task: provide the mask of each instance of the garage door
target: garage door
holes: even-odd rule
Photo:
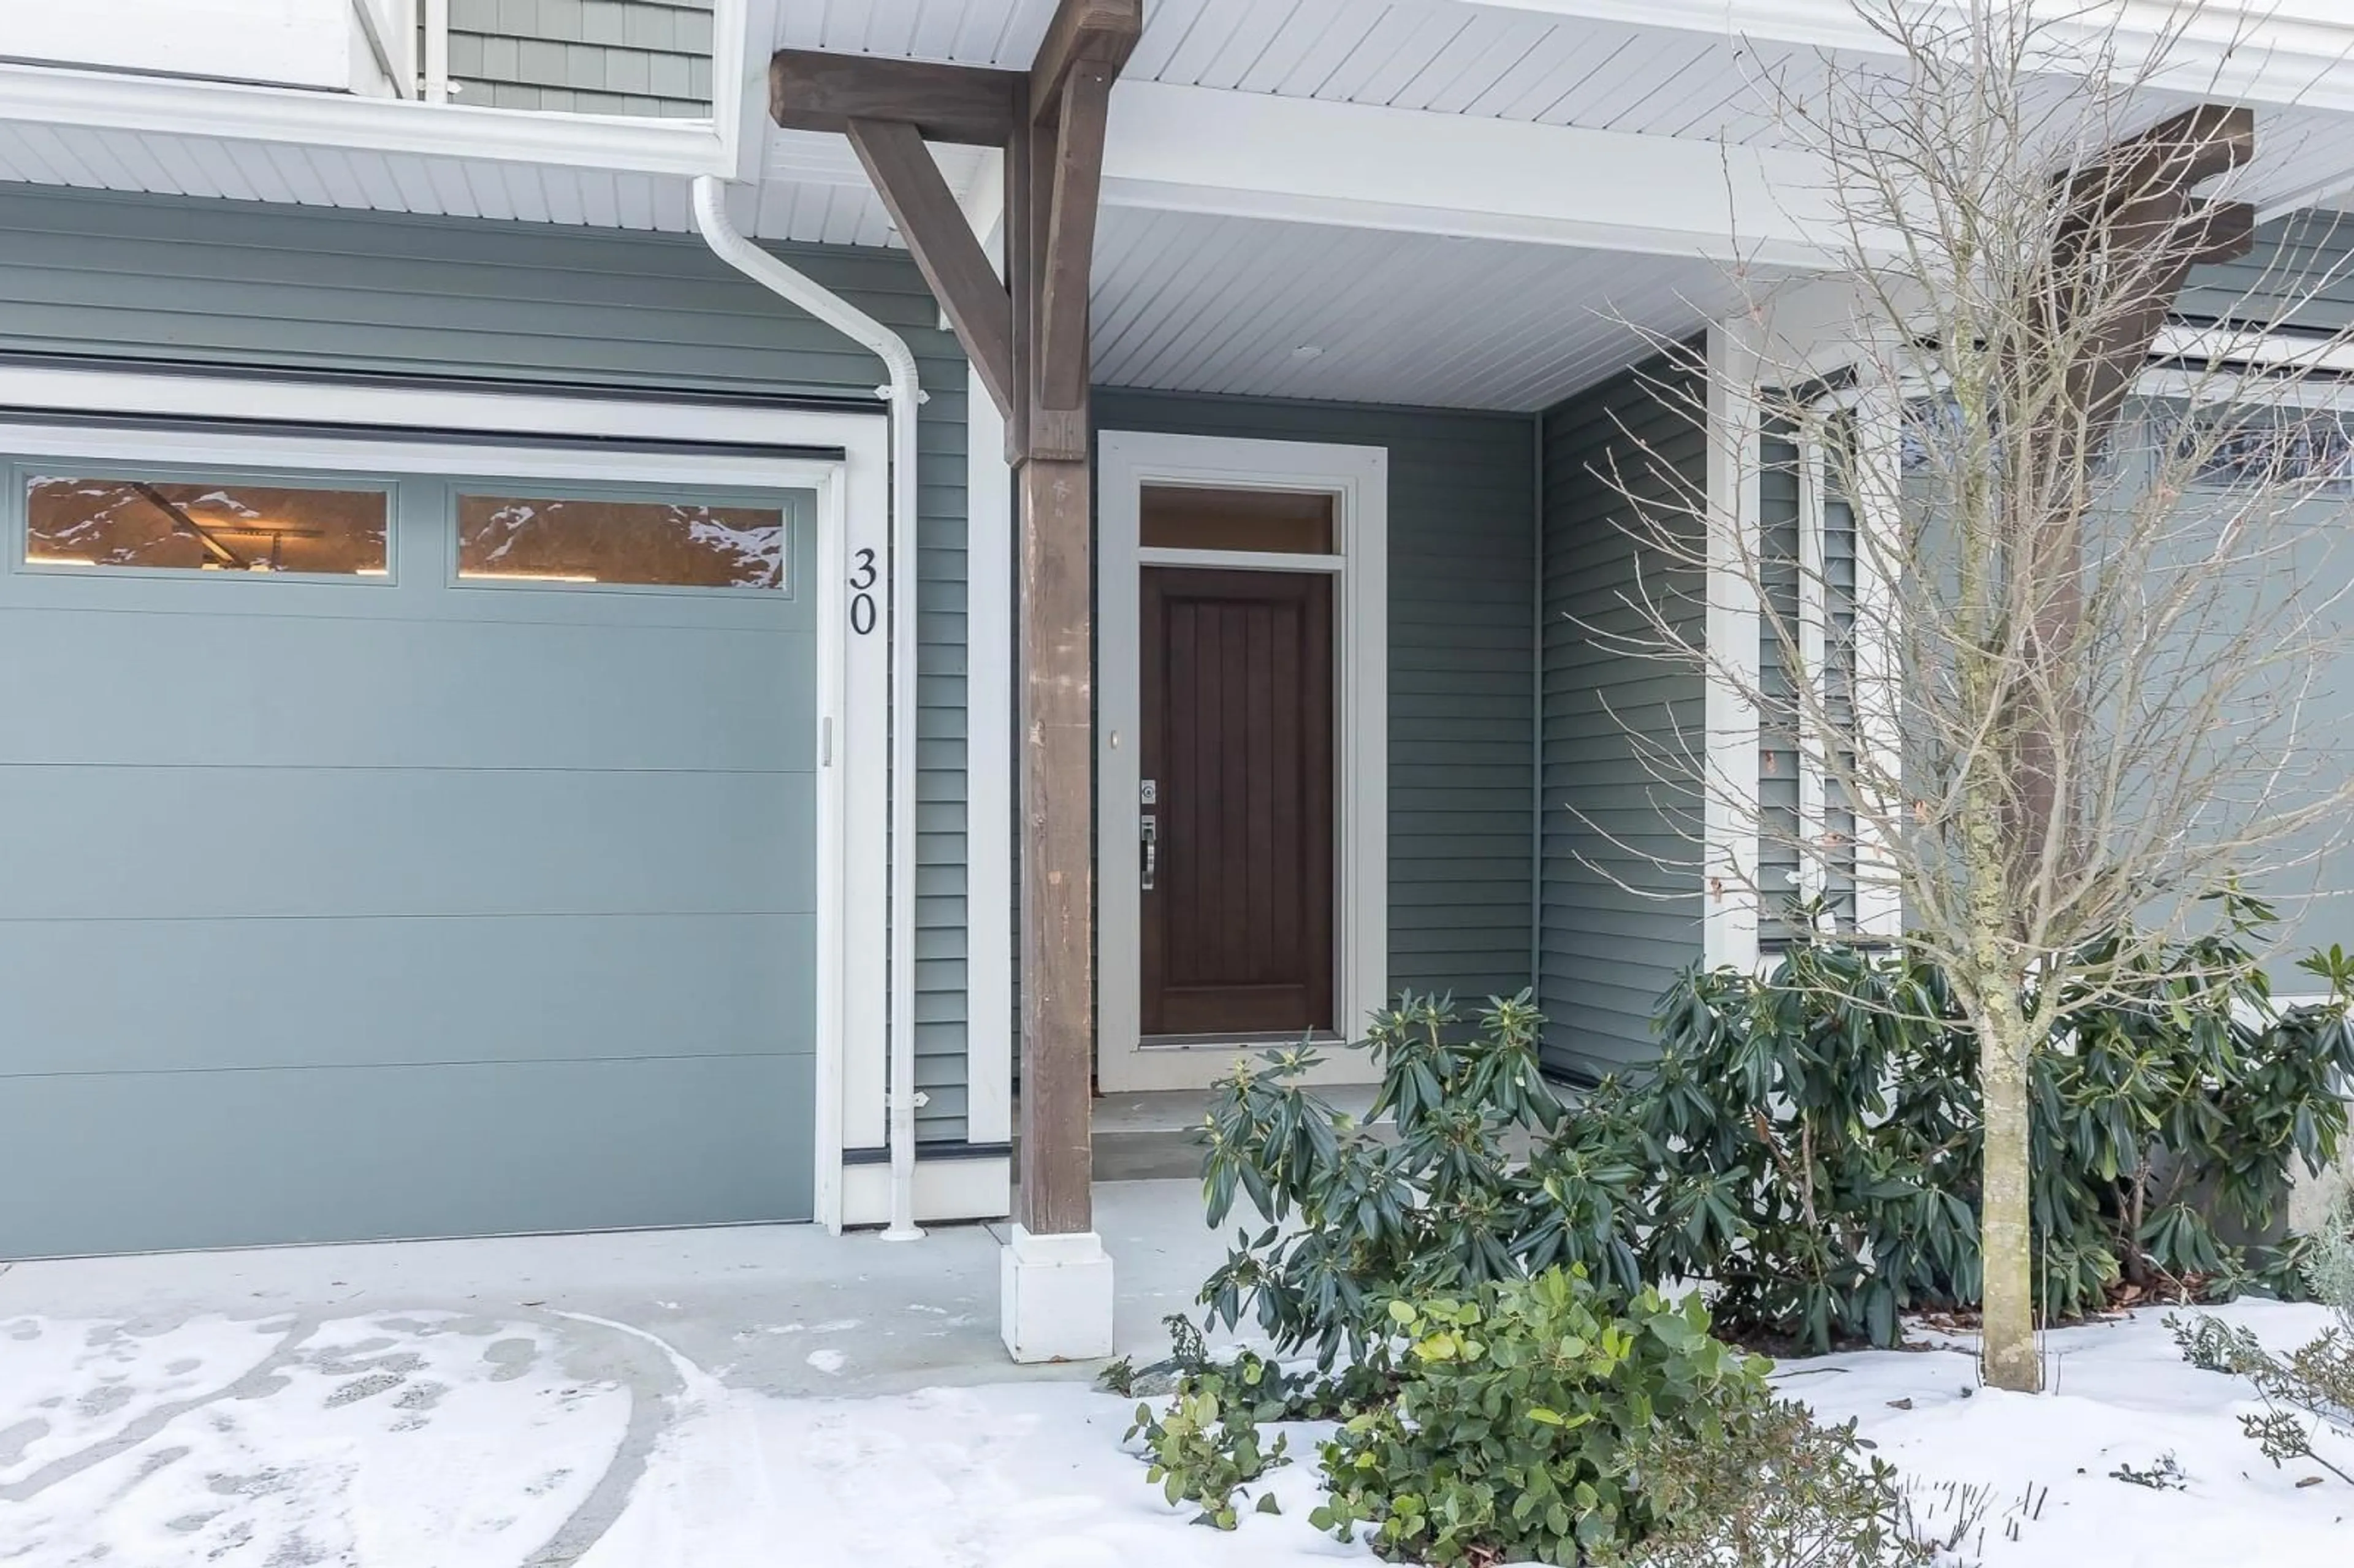
[[[17,457],[7,463],[8,562],[0,620],[0,1255],[806,1218],[811,1213],[816,881],[814,506],[810,493],[434,476]]]

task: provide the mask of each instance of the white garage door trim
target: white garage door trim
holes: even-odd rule
[[[814,1218],[837,1230],[844,1221],[843,1150],[885,1142],[888,884],[889,583],[873,584],[881,612],[852,628],[853,556],[888,563],[887,428],[885,414],[641,400],[0,365],[0,450],[25,455],[461,476],[493,472],[511,477],[817,492],[819,581],[841,588],[819,596],[818,966]],[[57,416],[270,422],[293,430],[97,426],[52,422]],[[499,436],[522,443],[593,438],[621,441],[695,443],[694,454],[586,446],[500,446]],[[357,436],[302,426],[359,427],[383,435]],[[829,453],[816,458],[769,454],[798,447]],[[469,439],[436,444],[434,434]]]

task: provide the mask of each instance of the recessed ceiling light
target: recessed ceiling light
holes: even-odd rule
[[[1313,344],[1301,344],[1292,349],[1292,356],[1296,359],[1305,361],[1320,357],[1324,351],[1320,346]]]

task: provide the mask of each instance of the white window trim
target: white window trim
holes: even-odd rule
[[[1386,999],[1388,986],[1387,455],[1386,448],[1106,430],[1098,445],[1097,609],[1097,1077],[1109,1092],[1200,1087],[1257,1043],[1208,1042],[1140,1047],[1140,902],[1136,875],[1140,715],[1140,567],[1149,562],[1331,573],[1336,589],[1334,943],[1336,1024],[1352,1039]],[[1144,550],[1140,546],[1140,491],[1147,482],[1330,493],[1338,499],[1338,555],[1305,556],[1231,552]],[[1352,1052],[1327,1060],[1326,1082],[1370,1077],[1372,1066]]]
[[[1758,682],[1762,610],[1744,564],[1761,545],[1762,414],[1758,401],[1734,389],[1755,384],[1764,357],[1756,345],[1772,334],[1754,321],[1712,323],[1707,339],[1709,564],[1705,635],[1712,667],[1704,686],[1707,784],[1703,790],[1702,961],[1753,971],[1760,967],[1761,895],[1758,832],[1760,716],[1740,694]],[[1901,399],[1887,390],[1862,386],[1837,396],[1854,414],[1863,458],[1883,476],[1868,488],[1875,494],[1892,493],[1901,453]],[[1857,927],[1860,935],[1893,938],[1903,935],[1902,896],[1885,874],[1872,875],[1876,838],[1868,821],[1858,820]],[[1887,625],[1900,588],[1879,570],[1881,553],[1861,546],[1864,532],[1886,526],[1864,495],[1853,498],[1859,540],[1856,590],[1859,625]],[[1820,567],[1826,476],[1819,449],[1801,441],[1801,561]],[[1858,738],[1887,777],[1897,771],[1902,734],[1896,715],[1872,714],[1858,701]],[[1893,690],[1897,652],[1886,639],[1859,639],[1854,676],[1858,691]],[[1808,357],[1819,374],[1855,364],[1855,349],[1832,312],[1809,340]],[[1819,669],[1826,609],[1817,572],[1802,570],[1802,630]],[[1801,747],[1801,811],[1819,824],[1825,790],[1819,768],[1808,768]],[[1819,886],[1819,874],[1801,857],[1802,874]]]
[[[1758,796],[1759,714],[1742,694],[1757,682],[1760,614],[1754,585],[1741,564],[1754,547],[1760,513],[1760,412],[1756,400],[1735,393],[1754,380],[1758,362],[1752,323],[1712,323],[1706,338],[1708,435],[1705,478],[1708,517],[1704,637],[1712,665],[1703,687],[1704,759],[1702,951],[1704,965],[1755,969],[1759,956],[1758,847],[1754,820]]]
[[[1843,408],[1854,417],[1860,461],[1879,467],[1884,476],[1850,501],[1857,534],[1855,603],[1859,629],[1891,625],[1896,609],[1896,587],[1879,567],[1882,554],[1866,546],[1864,534],[1886,525],[1869,503],[1872,496],[1894,494],[1901,452],[1901,413],[1889,399],[1858,388],[1826,398],[1824,406]],[[1827,510],[1831,480],[1828,454],[1820,441],[1797,433],[1791,438],[1799,451],[1800,662],[1819,679],[1827,662],[1829,609],[1825,578]],[[1861,693],[1894,691],[1898,651],[1887,637],[1859,636],[1853,652],[1850,691],[1856,727],[1853,741],[1883,777],[1895,777],[1900,761],[1902,720],[1862,701]],[[1902,894],[1893,885],[1868,811],[1856,811],[1855,937],[1893,940],[1903,936]],[[1816,842],[1828,830],[1829,781],[1816,749],[1801,743],[1797,749],[1801,835]],[[1809,900],[1824,893],[1829,883],[1820,861],[1800,855],[1798,896]]]
[[[1868,536],[1883,534],[1892,524],[1866,503],[1870,496],[1894,496],[1902,491],[1903,411],[1901,399],[1882,389],[1864,389],[1853,399],[1858,460],[1872,476],[1867,496],[1852,498],[1857,535],[1855,594],[1859,626],[1893,627],[1901,609],[1901,586],[1884,568],[1897,552],[1866,546]],[[1885,841],[1871,812],[1857,812],[1856,908],[1859,933],[1893,941],[1903,936],[1903,902]],[[1852,699],[1860,746],[1870,755],[1879,776],[1892,779],[1902,776],[1902,717],[1885,706]],[[1859,636],[1853,655],[1852,693],[1895,692],[1901,689],[1901,654],[1893,636]]]
[[[1797,643],[1800,664],[1815,688],[1814,700],[1820,702],[1829,651],[1827,586],[1825,582],[1827,508],[1829,478],[1828,456],[1820,441],[1799,438],[1798,588]],[[1813,749],[1801,743],[1797,747],[1799,833],[1803,841],[1819,846],[1829,828],[1829,780]],[[1803,854],[1799,858],[1797,892],[1802,901],[1819,897],[1828,889],[1829,880],[1821,862]]]
[[[1205,569],[1235,569],[1336,575],[1345,570],[1347,560],[1339,554],[1306,554],[1169,547],[1142,547],[1136,554],[1140,567],[1170,567]]]
[[[838,1230],[843,1218],[843,1150],[884,1143],[888,936],[887,851],[888,612],[867,637],[849,636],[846,584],[854,547],[888,558],[888,442],[884,413],[781,409],[631,399],[0,365],[0,406],[17,411],[0,422],[0,449],[27,456],[478,477],[693,484],[725,489],[814,488],[817,492],[818,757],[817,965],[814,1161],[815,1219]],[[527,445],[583,436],[745,447],[742,454]],[[227,418],[281,427],[265,431],[89,423],[89,417],[218,421]],[[784,455],[794,447],[841,450],[842,459]],[[494,442],[435,440],[459,432]]]

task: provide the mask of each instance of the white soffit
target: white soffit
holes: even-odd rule
[[[684,232],[690,227],[687,182],[645,175],[469,159],[301,146],[161,133],[0,122],[0,180],[129,192],[617,228]]]
[[[760,238],[873,246],[901,243],[886,213],[844,136],[770,128],[762,157],[760,187],[751,211],[738,216],[748,231]],[[999,156],[992,149],[932,144],[928,147],[953,193],[962,198],[969,191],[985,162]]]
[[[1741,137],[1760,129],[1751,51],[1729,38],[1435,0],[1150,0],[1144,34],[1122,78],[1286,96],[1662,134]],[[780,13],[776,46],[1003,68],[1027,65],[1055,9],[1055,0],[907,0],[887,5],[787,5]],[[1783,51],[1774,58],[1809,57],[1803,51]]]
[[[1564,248],[1206,215],[1107,208],[1100,220],[1094,316],[1096,380],[1108,386],[1490,409],[1534,410],[1648,355],[1660,335],[1681,338],[1737,302],[1742,291],[1718,266]]]

